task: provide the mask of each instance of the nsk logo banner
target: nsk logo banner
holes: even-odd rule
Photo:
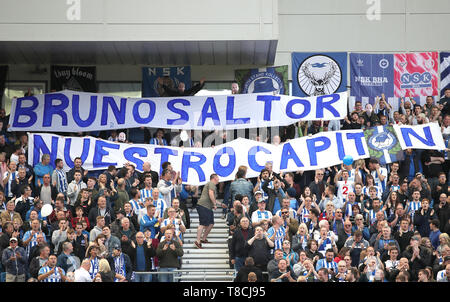
[[[350,53],[350,63],[351,95],[356,97],[359,99],[363,97],[367,97],[374,98],[384,93],[387,98],[393,96],[394,90],[394,71],[393,66],[394,56],[391,54],[376,54]]]
[[[314,96],[323,95],[346,91],[347,87],[347,52],[323,53],[298,53],[294,52],[292,55],[292,85],[293,95],[298,96]]]
[[[438,95],[438,52],[426,52],[424,53],[414,53],[394,54],[394,91],[396,97],[415,96],[434,96]]]
[[[142,67],[142,97],[160,97],[167,96],[162,86],[158,82],[158,78],[162,76],[163,84],[172,89],[176,89],[179,83],[183,82],[187,91],[191,86],[191,71],[190,66],[178,66],[174,67]]]

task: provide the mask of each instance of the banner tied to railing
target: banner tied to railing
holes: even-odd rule
[[[143,162],[149,162],[154,170],[158,170],[163,162],[170,161],[174,170],[180,171],[183,183],[187,184],[198,185],[206,183],[212,173],[218,174],[221,181],[233,180],[239,166],[244,165],[248,167],[247,177],[256,177],[267,162],[273,162],[273,170],[277,172],[284,171],[313,170],[340,164],[345,155],[351,155],[354,160],[370,157],[368,145],[363,130],[345,130],[347,131],[324,132],[291,140],[278,146],[240,138],[218,146],[205,148],[183,148],[152,145],[117,143],[103,140],[92,137],[65,137],[51,134],[29,133],[29,164],[34,165],[40,161],[42,154],[50,154],[52,164],[56,158],[61,158],[65,163],[65,169],[73,168],[73,161],[75,157],[82,157],[83,167],[88,170],[95,170],[106,169],[110,164],[121,168],[127,161],[136,166],[136,169],[142,171]],[[430,123],[425,125],[407,126],[395,126],[395,135],[403,149],[411,148],[444,150],[445,146],[438,123]],[[370,144],[382,149],[389,146],[389,140],[393,138],[388,135],[377,135]]]

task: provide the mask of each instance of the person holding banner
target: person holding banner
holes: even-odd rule
[[[169,87],[164,83],[164,79],[160,77],[157,78],[159,85],[163,88],[166,95],[171,96],[192,96],[194,95],[204,87],[205,78],[203,77],[201,78],[199,83],[191,87],[190,89],[186,90],[185,87],[185,83],[181,82],[179,82],[179,83],[176,90]]]
[[[240,90],[238,82],[234,81],[231,84],[231,94],[239,94]]]

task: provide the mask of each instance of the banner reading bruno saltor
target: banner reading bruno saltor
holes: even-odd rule
[[[283,95],[263,94],[250,94],[207,96],[136,98],[125,98],[102,94],[66,91],[19,98],[12,102],[10,118],[10,131],[26,131],[63,132],[79,132],[144,127],[201,130],[240,129],[262,127],[283,126],[292,124],[300,120],[328,120],[343,119],[347,113],[347,92],[309,97],[296,97]]]

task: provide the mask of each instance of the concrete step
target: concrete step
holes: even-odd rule
[[[207,239],[210,241],[211,238],[221,238],[226,239],[227,235],[227,233],[221,232],[210,232],[208,235]],[[195,238],[197,237],[197,233],[196,232],[188,233],[187,232],[182,236],[186,239],[191,238]]]
[[[209,244],[224,244],[228,246],[227,239],[228,238],[209,238],[208,236],[208,240],[211,242],[206,244],[205,243],[201,244],[205,247],[208,247]],[[186,238],[185,237],[184,244],[194,244],[194,243],[196,240],[196,238],[194,237],[190,238]],[[184,248],[184,245],[183,246]]]
[[[183,260],[188,259],[228,259],[228,254],[224,253],[210,253],[206,254],[202,253],[203,254],[191,253],[185,253],[182,258]]]
[[[224,222],[216,222],[216,220],[213,229],[220,228],[224,228],[228,230],[229,228],[229,226]],[[194,222],[191,221],[190,228],[193,229],[197,229],[199,225],[199,223],[198,221]]]
[[[205,256],[203,257],[208,257],[210,253],[211,254],[220,254],[229,256],[228,255],[229,251],[227,247],[225,246],[222,248],[213,248],[212,249],[211,244],[206,245],[205,243],[204,246],[208,248],[200,249],[194,248],[194,245],[192,245],[188,248],[184,249],[184,257],[189,254],[201,254]]]
[[[226,219],[221,217],[223,216],[220,214],[214,214],[214,222],[216,223],[220,222],[224,222],[225,224],[226,220]],[[191,220],[191,222],[198,222],[199,217],[198,214],[191,214],[190,218]]]
[[[223,283],[228,282],[233,282],[233,280],[229,280],[225,279],[219,280],[220,279],[216,280],[181,280],[178,282],[191,283],[195,283],[199,282],[204,283],[210,283],[225,282]]]
[[[217,233],[223,234],[224,237],[228,236],[228,229],[222,228],[216,228],[214,227],[210,232],[208,236],[208,237],[212,234],[219,234]],[[197,234],[197,229],[187,229],[185,233],[183,234]]]
[[[184,240],[183,249],[185,250],[189,249],[201,251],[205,251],[206,254],[209,250],[220,249],[228,249],[228,245],[226,241],[227,240],[222,240],[211,238],[212,239],[207,239],[212,242],[210,243],[202,243],[203,247],[203,249],[197,249],[197,247],[194,243],[195,239]]]
[[[183,256],[182,261],[182,263],[185,264],[228,264],[229,260],[227,256],[227,258],[209,259],[205,258],[206,257],[199,258],[185,259]]]
[[[182,265],[182,269],[186,270],[187,269],[217,269],[230,269],[230,268],[229,264],[223,263],[218,264],[204,263],[191,263],[187,264],[183,263]]]
[[[187,275],[221,275],[219,274],[228,275],[226,276],[234,275],[235,271],[234,269],[228,269],[221,269],[220,270],[214,269],[195,269],[185,270],[181,269],[177,271],[184,276]]]
[[[230,276],[216,275],[202,276],[201,275],[197,276],[181,277],[178,282],[233,282],[234,278],[234,276]]]

